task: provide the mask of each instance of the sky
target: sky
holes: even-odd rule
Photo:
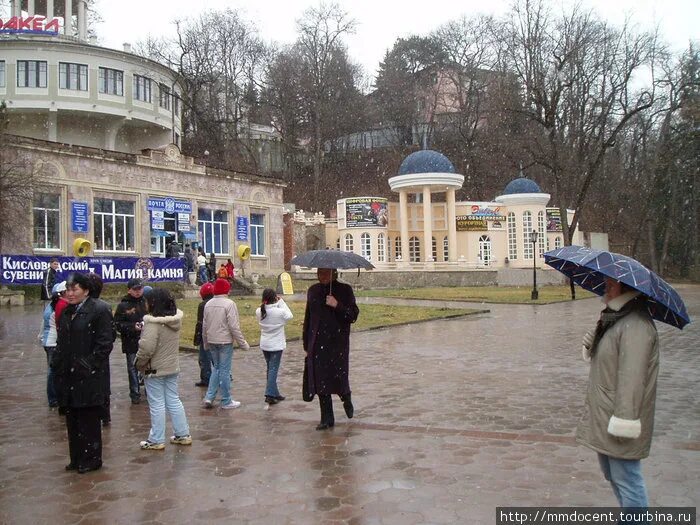
[[[124,42],[135,43],[149,36],[172,36],[174,32],[173,20],[197,16],[202,10],[230,8],[239,10],[258,27],[264,40],[287,44],[295,40],[296,21],[308,7],[319,5],[317,0],[158,0],[97,0],[97,7],[103,20],[95,29],[103,46],[121,49]],[[366,74],[373,77],[384,54],[397,38],[415,34],[426,35],[441,25],[462,15],[485,14],[502,15],[508,11],[510,0],[352,0],[335,1],[358,22],[356,33],[346,39],[351,59],[362,65]],[[642,29],[652,29],[658,25],[663,37],[677,52],[687,48],[689,40],[700,41],[700,0],[580,0],[581,6],[595,10],[603,17],[620,26],[627,16]],[[572,0],[551,0],[553,9],[571,5]]]

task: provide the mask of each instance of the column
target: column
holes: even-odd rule
[[[47,0],[47,6],[46,15],[47,19],[52,19],[54,16],[54,0]]]
[[[12,0],[11,9],[11,16],[17,17],[21,16],[21,0]]]
[[[87,21],[86,4],[86,0],[78,0],[78,21],[77,25],[78,29],[78,37],[82,40],[87,40]]]
[[[33,17],[35,14],[35,0],[28,0],[28,15],[29,17]]]
[[[399,193],[400,207],[400,224],[401,246],[401,260],[402,265],[409,263],[409,239],[408,216],[408,198],[406,189],[402,189]]]
[[[446,217],[448,228],[448,258],[449,262],[454,262],[458,259],[456,254],[457,248],[456,215],[455,188],[449,188],[447,191],[447,219]]]
[[[424,239],[423,260],[425,262],[429,262],[433,261],[432,252],[432,207],[430,186],[424,186],[423,191],[423,234]]]
[[[58,141],[57,133],[58,129],[57,118],[57,111],[49,111],[48,116],[48,140],[54,142]]]
[[[65,0],[64,23],[64,35],[69,36],[73,36],[72,21],[72,0]]]

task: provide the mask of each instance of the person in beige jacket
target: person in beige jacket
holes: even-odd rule
[[[595,330],[587,332],[583,341],[583,358],[591,363],[585,412],[577,431],[577,442],[597,452],[601,469],[622,508],[646,508],[648,504],[647,492],[641,470],[641,459],[648,457],[653,433],[657,379],[659,364],[658,335],[655,325],[647,309],[645,296],[614,279],[606,278],[606,290],[603,300],[606,305]]]
[[[179,445],[190,445],[192,441],[183,404],[179,398],[177,381],[179,373],[179,338],[183,315],[182,311],[176,308],[175,300],[167,289],[155,288],[147,297],[148,314],[144,316],[138,351],[136,355],[136,368],[144,374],[151,419],[151,427],[148,439],[140,442],[141,450],[163,450],[165,446],[165,413],[170,414],[173,426],[174,434],[170,439],[171,443]]]
[[[214,284],[214,297],[208,301],[204,308],[202,332],[202,339],[205,350],[210,353],[213,368],[210,378],[208,389],[203,400],[204,408],[212,408],[216,394],[220,389],[221,395],[221,409],[233,409],[240,406],[240,402],[233,400],[230,392],[231,384],[231,370],[234,340],[246,351],[250,348],[241,331],[238,312],[236,304],[227,297],[230,290],[230,283],[224,279],[217,279]]]

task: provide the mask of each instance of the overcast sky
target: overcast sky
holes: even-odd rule
[[[308,7],[319,5],[315,0],[169,0],[97,0],[97,6],[103,20],[96,29],[103,46],[121,49],[124,42],[134,43],[145,38],[149,34],[156,36],[172,35],[174,31],[172,21],[177,18],[193,17],[203,10],[225,8],[240,9],[256,24],[265,40],[289,44],[295,40],[295,22]],[[471,15],[479,13],[501,15],[508,10],[510,0],[340,0],[336,1],[358,21],[357,33],[347,38],[350,56],[363,66],[368,75],[373,76],[385,52],[397,38],[415,34],[427,34],[438,26],[463,14]],[[581,0],[582,6],[593,8],[610,21],[620,25],[628,15],[642,29],[651,29],[658,24],[664,37],[677,51],[686,48],[690,39],[700,40],[700,0]],[[553,0],[552,6],[571,5],[570,0]]]

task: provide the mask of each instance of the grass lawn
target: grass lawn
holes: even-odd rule
[[[476,312],[477,310],[450,308],[434,308],[403,306],[375,305],[367,305],[361,304],[358,321],[354,324],[352,330],[357,331],[424,320],[443,318]],[[259,344],[260,330],[254,311],[260,306],[260,300],[256,298],[235,298],[241,320],[241,328],[250,346]],[[177,302],[179,308],[184,311],[183,327],[181,333],[181,345],[192,346],[197,310],[200,299],[182,299]],[[287,302],[295,317],[286,325],[286,333],[287,339],[299,338],[302,334],[305,305],[304,301]]]
[[[531,304],[545,304],[570,300],[570,290],[568,286],[543,286],[538,288],[540,298],[536,301],[531,301],[531,295],[532,287],[501,287],[491,286],[489,287],[446,287],[378,290],[358,290],[355,295],[370,297],[388,297],[414,299],[423,299],[457,301],[469,301],[491,303]],[[594,294],[577,287],[576,292],[577,299],[594,297]]]

